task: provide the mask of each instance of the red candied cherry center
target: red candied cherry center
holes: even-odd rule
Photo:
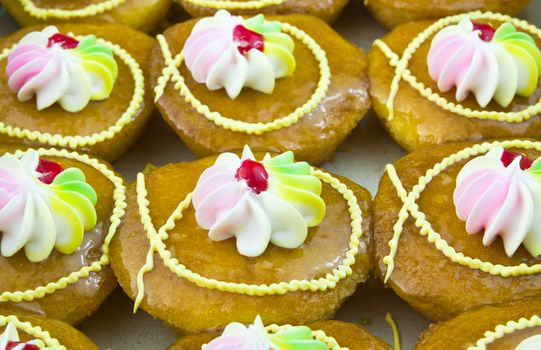
[[[248,159],[241,162],[241,166],[237,170],[235,177],[238,180],[245,180],[250,188],[257,194],[259,194],[264,191],[268,190],[268,174],[263,164],[252,160]]]
[[[493,38],[495,34],[496,30],[489,24],[481,23],[473,23],[473,30],[476,31],[480,31],[480,37],[483,41],[490,42]]]
[[[60,164],[55,162],[43,159],[40,159],[36,171],[40,174],[39,179],[40,181],[46,184],[51,184],[54,180],[58,174],[59,174],[64,170]]]
[[[26,344],[22,342],[17,342],[9,341],[6,346],[6,350],[10,350],[14,349],[18,346],[22,344],[24,344],[24,347],[21,349],[24,350],[39,350],[39,348],[35,345],[30,344]]]
[[[522,170],[526,170],[532,167],[533,163],[533,161],[521,154],[504,150],[501,159],[502,162],[505,167],[508,167],[516,158],[521,157],[520,164],[520,166]]]
[[[238,44],[238,49],[240,53],[244,55],[248,53],[252,49],[256,49],[260,51],[264,51],[264,37],[263,35],[248,29],[242,25],[239,24],[234,28],[233,33],[233,37],[234,41]]]
[[[57,33],[56,33],[49,38],[47,47],[51,47],[55,44],[59,44],[62,48],[67,49],[73,49],[77,47],[79,43],[79,41],[74,38],[71,37],[63,34]]]

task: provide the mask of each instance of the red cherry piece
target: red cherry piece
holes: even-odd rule
[[[247,159],[242,162],[240,167],[237,170],[235,177],[238,180],[245,180],[250,188],[257,194],[259,194],[264,191],[268,190],[268,174],[263,164],[253,160]]]
[[[234,41],[238,44],[238,49],[241,54],[245,55],[252,49],[256,49],[260,51],[264,51],[264,36],[256,32],[252,31],[248,29],[242,25],[237,25],[233,31],[233,37]]]
[[[496,30],[489,24],[481,23],[473,23],[473,30],[476,31],[480,31],[480,37],[483,41],[490,42],[493,38],[495,34]]]
[[[54,180],[58,174],[59,174],[64,170],[60,164],[49,160],[40,159],[36,171],[40,173],[39,180],[46,184],[51,184]]]
[[[502,162],[505,167],[508,167],[516,158],[521,157],[520,164],[520,166],[522,170],[526,170],[532,167],[533,163],[533,161],[521,154],[504,150],[501,159]]]
[[[58,33],[56,33],[48,39],[48,43],[47,47],[51,47],[55,44],[59,44],[62,48],[67,49],[73,49],[77,47],[79,43],[79,41],[69,36]]]
[[[22,344],[24,344],[24,347],[21,349],[24,350],[39,350],[39,348],[35,345],[30,344],[26,344],[22,342],[17,342],[9,341],[7,344],[6,349],[4,350],[11,350]]]

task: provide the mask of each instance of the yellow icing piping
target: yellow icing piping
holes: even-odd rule
[[[393,346],[394,350],[401,350],[401,348],[400,333],[397,325],[391,313],[387,313],[385,319],[391,328],[393,336]]]
[[[36,6],[32,0],[18,0],[20,4],[27,13],[34,17],[42,20],[46,20],[50,18],[61,19],[71,19],[76,18],[89,17],[109,11],[117,7],[125,2],[125,0],[108,0],[98,3],[89,5],[83,8],[75,10],[69,10],[49,8],[43,8]]]
[[[523,122],[541,113],[541,98],[538,103],[523,110],[515,112],[506,112],[475,110],[465,107],[459,103],[451,102],[432,90],[419,81],[408,68],[409,62],[415,53],[421,46],[426,41],[434,34],[445,27],[452,24],[457,23],[466,18],[474,20],[480,19],[512,23],[515,27],[534,34],[541,39],[541,30],[525,21],[521,20],[505,15],[497,13],[477,11],[443,18],[437,21],[415,37],[404,51],[401,58],[391,50],[385,42],[379,39],[374,42],[374,46],[379,48],[390,61],[390,65],[395,68],[395,75],[391,84],[388,99],[386,105],[388,112],[388,121],[392,121],[394,117],[394,102],[400,87],[400,81],[403,80],[409,83],[412,88],[418,91],[421,95],[445,110],[465,117],[470,118],[516,123]]]
[[[541,319],[538,315],[534,315],[529,319],[521,318],[517,321],[510,321],[503,325],[497,325],[494,331],[487,331],[482,338],[477,341],[474,346],[467,347],[467,350],[486,350],[488,345],[501,338],[516,331],[522,330],[527,328],[531,328],[541,326]]]
[[[167,83],[170,81],[174,83],[174,88],[179,91],[180,95],[200,114],[217,125],[231,131],[257,135],[286,128],[297,123],[300,119],[314,111],[324,99],[329,89],[331,78],[331,71],[326,53],[312,37],[302,30],[288,23],[280,23],[283,32],[288,33],[296,38],[306,45],[312,52],[319,64],[320,78],[315,91],[308,101],[290,114],[266,123],[255,123],[245,122],[223,116],[219,112],[213,111],[194,96],[186,84],[184,79],[178,69],[181,65],[184,59],[184,54],[182,50],[173,60],[167,39],[162,35],[156,36],[164,59],[165,65],[154,89],[156,102],[163,96]]]
[[[50,333],[42,330],[40,326],[34,326],[29,322],[23,322],[19,320],[16,316],[12,315],[6,316],[0,315],[0,327],[5,327],[9,323],[13,324],[16,328],[32,336],[37,340],[39,348],[48,347],[57,347],[61,350],[67,350],[66,347],[62,346],[58,340],[51,337]]]
[[[0,294],[0,302],[13,302],[17,303],[23,301],[27,302],[42,298],[59,290],[64,289],[69,285],[76,283],[79,279],[86,278],[93,272],[100,272],[103,266],[109,265],[110,261],[109,254],[109,245],[124,215],[126,206],[124,181],[104,164],[88,156],[65,150],[49,149],[41,149],[36,150],[40,156],[47,156],[60,157],[77,161],[91,166],[112,182],[115,188],[113,193],[114,205],[110,219],[110,225],[102,247],[102,255],[99,260],[94,262],[90,265],[82,267],[79,271],[75,271],[66,276],[62,277],[55,282],[51,282],[44,286],[39,286],[32,290],[8,292],[4,292]],[[26,151],[18,150],[13,154],[17,157],[21,157]]]
[[[168,239],[168,231],[176,227],[176,222],[182,218],[184,210],[191,205],[192,193],[188,194],[185,199],[181,201],[163,226],[157,232],[153,224],[148,206],[147,191],[145,184],[145,176],[142,172],[138,174],[136,186],[138,206],[142,224],[147,234],[150,244],[145,265],[143,265],[137,276],[137,287],[138,291],[134,307],[134,312],[138,309],[144,297],[145,292],[144,279],[144,274],[153,270],[153,257],[156,250],[162,259],[165,266],[180,278],[184,278],[202,288],[214,289],[225,292],[256,296],[273,295],[277,294],[282,295],[288,292],[301,291],[317,292],[335,288],[337,283],[352,274],[352,267],[356,261],[356,257],[359,251],[360,239],[362,235],[362,212],[355,195],[347,186],[328,173],[311,168],[311,174],[326,182],[343,196],[349,207],[352,231],[349,242],[349,248],[341,265],[334,269],[323,278],[308,280],[301,280],[283,281],[278,283],[254,285],[222,281],[202,276],[190,270],[179,262],[166,247],[164,241]]]
[[[384,280],[386,284],[394,269],[394,258],[397,252],[400,237],[403,231],[403,227],[406,220],[410,215],[415,221],[415,226],[419,228],[421,236],[426,236],[429,241],[449,259],[458,264],[483,271],[492,275],[505,277],[536,274],[541,272],[541,264],[529,265],[524,263],[513,266],[506,266],[485,261],[467,256],[451,247],[432,227],[425,214],[419,210],[417,201],[428,184],[438,175],[447,168],[459,162],[478,155],[486,153],[497,147],[531,149],[541,151],[541,142],[521,140],[486,142],[469,147],[447,157],[426,172],[424,176],[420,177],[418,182],[408,194],[400,180],[393,165],[386,166],[386,172],[397,191],[399,197],[403,204],[398,216],[398,220],[393,229],[393,236],[388,243],[390,250],[388,255],[383,258],[383,263],[388,267]]]
[[[250,0],[242,2],[229,0],[184,0],[184,2],[197,6],[215,9],[238,10],[244,10],[261,9],[266,7],[280,5],[287,0]]]
[[[129,67],[134,81],[134,93],[127,109],[117,121],[114,125],[103,131],[86,136],[74,135],[76,136],[65,136],[58,134],[53,134],[10,126],[0,121],[0,134],[4,134],[12,138],[25,139],[32,141],[36,141],[44,145],[75,149],[86,146],[91,146],[112,139],[128,125],[139,112],[142,107],[145,90],[144,75],[138,63],[128,52],[118,45],[102,39],[98,39],[99,43],[106,46]],[[0,54],[0,61],[6,58],[9,54],[17,45],[17,43],[10,48],[5,48]],[[85,36],[76,36],[77,40],[82,40]]]

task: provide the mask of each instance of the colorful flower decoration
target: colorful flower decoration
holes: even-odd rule
[[[91,35],[86,37],[80,42],[73,38],[59,33],[57,28],[51,25],[40,32],[32,32],[23,37],[9,55],[6,70],[9,88],[16,93],[19,100],[25,102],[36,96],[38,110],[42,110],[58,102],[68,112],[78,112],[82,110],[92,101],[104,100],[110,96],[118,74],[118,68],[111,49],[97,41],[96,37]]]
[[[81,244],[85,232],[95,228],[97,221],[97,216],[95,208],[97,201],[97,195],[93,188],[87,183],[83,172],[77,168],[69,168],[64,170],[59,164],[45,160],[40,160],[36,151],[30,149],[20,159],[8,153],[0,158],[0,230],[2,234],[0,251],[3,257],[11,257],[23,248],[28,259],[33,262],[39,262],[47,259],[54,248],[64,254],[72,254]]]
[[[293,53],[295,45],[293,39],[288,35],[281,32],[280,23],[265,21],[263,14],[246,20],[239,16],[233,16],[225,10],[220,10],[212,17],[201,19],[194,27],[190,36],[187,40],[184,47],[185,62],[193,77],[199,83],[205,83],[209,90],[217,90],[225,88],[230,98],[235,99],[244,87],[248,87],[264,93],[273,93],[276,79],[293,75],[296,65]]]
[[[469,234],[475,234],[484,229],[483,244],[487,246],[494,242],[498,235],[502,237],[506,253],[511,257],[522,243],[534,258],[541,254],[541,201],[541,157],[534,162],[522,155],[510,152],[499,147],[482,156],[474,158],[463,167],[457,178],[457,183],[454,195],[454,201],[457,215],[461,220],[466,221],[466,229]]]
[[[445,93],[456,86],[456,99],[461,102],[468,97],[469,92],[473,92],[480,106],[485,108],[493,98],[500,106],[507,107],[516,95],[530,97],[537,87],[541,70],[541,52],[532,37],[526,33],[518,32],[512,24],[504,23],[496,30],[488,24],[472,23],[468,18],[456,25],[451,25],[443,29],[434,37],[428,56],[428,66],[430,75],[438,84],[438,88]]]
[[[209,230],[209,238],[218,242],[236,236],[238,253],[248,257],[256,257],[264,253],[270,241],[280,247],[291,249],[301,246],[306,239],[309,227],[318,226],[324,218],[326,207],[321,195],[322,188],[321,180],[311,174],[311,167],[306,162],[294,162],[293,152],[286,152],[274,158],[267,154],[261,162],[257,162],[249,147],[245,146],[241,159],[234,153],[222,153],[213,165],[202,173],[193,195],[193,204],[195,208],[197,221],[202,228]]]
[[[17,329],[12,323],[8,323],[3,334],[0,335],[0,350],[60,350],[60,347],[52,347],[40,348],[36,340],[25,342],[20,341]]]
[[[247,327],[239,323],[231,323],[225,329],[222,335],[203,347],[204,350],[329,350],[328,345],[321,341],[314,339],[310,328],[303,326],[286,328],[275,334],[269,334],[266,330],[260,317],[258,315],[253,324]]]

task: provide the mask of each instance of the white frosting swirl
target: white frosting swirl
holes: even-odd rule
[[[318,178],[310,174],[310,166],[305,163],[295,163],[291,151],[272,159],[268,154],[261,164],[256,162],[251,150],[246,146],[241,159],[234,153],[225,153],[220,155],[213,166],[203,172],[194,191],[193,204],[196,210],[196,219],[201,227],[209,230],[209,237],[218,242],[236,236],[238,253],[248,257],[256,257],[263,254],[270,242],[280,247],[291,249],[301,246],[307,237],[308,227],[319,225],[325,214],[325,204],[320,196],[322,185]],[[246,161],[251,161],[255,168],[256,173],[245,172],[253,178],[247,179],[238,177],[240,168],[246,165]]]
[[[534,335],[522,341],[514,350],[537,350],[541,349],[541,335]]]
[[[9,350],[15,350],[38,349],[38,341],[34,340],[26,342],[21,342],[17,329],[13,324],[14,323],[9,322],[6,326],[4,333],[0,335],[0,350],[8,350],[8,344],[10,345]],[[44,347],[46,348],[41,348],[41,350],[60,350],[60,347]]]
[[[494,242],[498,235],[502,237],[506,253],[511,257],[522,243],[534,257],[541,255],[541,219],[541,186],[541,181],[537,176],[521,168],[521,157],[517,157],[506,167],[502,161],[503,150],[500,146],[483,156],[474,158],[465,165],[458,175],[454,195],[454,200],[457,216],[466,223],[467,233],[474,234],[484,230],[483,244],[487,246]]]

